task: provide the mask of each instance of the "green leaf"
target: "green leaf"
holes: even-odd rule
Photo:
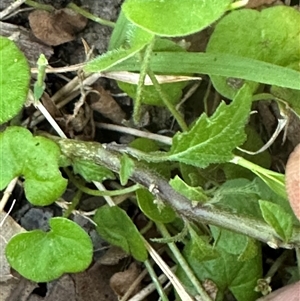
[[[107,179],[115,179],[115,176],[113,172],[105,167],[102,166],[91,161],[83,160],[76,158],[75,158],[72,163],[73,169],[75,174],[79,174],[88,182],[96,181],[98,182],[102,182]]]
[[[197,32],[208,26],[223,15],[232,1],[230,0],[212,0],[208,1],[202,0],[187,0],[183,1],[173,0],[164,1],[158,0],[152,0],[148,1],[140,0],[126,0],[123,5],[122,9],[127,18],[134,23],[142,28],[160,36],[183,36]]]
[[[15,235],[8,243],[6,247],[6,257],[11,266],[26,278],[36,282],[47,282],[58,278],[65,273],[75,273],[85,270],[90,264],[92,260],[93,250],[93,246],[90,238],[82,228],[75,223],[65,218],[59,217],[50,219],[49,223],[51,228],[50,232],[44,232],[40,230],[35,230],[28,232]]]
[[[175,190],[186,197],[192,201],[206,202],[208,199],[207,194],[206,196],[205,192],[202,187],[198,186],[199,187],[194,187],[190,186],[186,183],[179,177],[176,174],[175,178],[171,179],[169,183],[172,187]]]
[[[10,127],[0,134],[0,143],[1,147],[0,158],[0,190],[4,189],[13,178],[19,176],[24,176],[25,180],[24,186],[26,197],[32,204],[40,206],[45,206],[52,203],[63,194],[67,185],[67,180],[62,177],[59,170],[58,161],[60,154],[60,148],[52,141],[43,137],[34,137],[27,129],[19,127]]]
[[[26,100],[27,95],[29,90],[30,72],[29,66],[27,60],[23,54],[12,41],[7,38],[0,36],[0,90],[0,124],[6,122],[16,115],[21,109]]]
[[[200,261],[189,253],[189,249],[185,246],[183,253],[190,266],[193,270],[197,278],[202,281],[209,279],[213,281],[218,286],[218,293],[217,300],[225,300],[224,294],[229,290],[238,301],[255,300],[260,296],[254,290],[257,284],[257,280],[262,277],[261,251],[258,249],[257,255],[251,259],[246,261],[239,261],[239,257],[228,253],[222,249],[216,248],[219,254],[217,258],[212,260]],[[180,266],[176,274],[183,283],[188,288],[191,293],[196,293],[188,278],[184,275],[185,273]]]
[[[156,201],[154,197],[148,190],[144,189],[140,189],[136,191],[136,193],[138,204],[143,213],[150,219],[156,222],[166,223],[170,223],[175,220],[176,216],[176,214],[173,209],[169,206],[158,201]]]
[[[144,243],[143,238],[131,220],[128,216],[125,211],[116,206],[112,207],[105,205],[98,209],[95,214],[94,219],[97,225],[97,231],[101,236],[105,240],[112,244],[120,247],[126,252],[130,254],[137,260],[141,261],[145,261],[148,257],[146,249]]]
[[[259,200],[259,203],[262,214],[264,219],[269,225],[273,227],[278,235],[286,242],[288,242],[292,235],[293,227],[293,221],[291,216],[287,213],[285,211],[282,207],[269,201]]]
[[[191,237],[185,247],[185,252],[189,254],[189,256],[190,256],[198,260],[199,262],[209,260],[216,259],[219,255],[219,254],[216,249],[212,247],[209,243],[207,238],[199,236],[195,230],[189,225],[189,233]]]
[[[121,165],[120,170],[120,181],[122,186],[126,185],[129,179],[133,172],[134,166],[134,161],[129,157],[125,154],[123,154],[120,161]]]
[[[84,68],[88,72],[98,72],[106,70],[116,65],[125,60],[126,60],[140,51],[153,39],[153,35],[139,28],[132,24],[129,27],[127,34],[127,41],[128,45],[123,45],[116,49],[111,50],[89,62],[88,62]]]
[[[253,243],[250,238],[244,235],[240,234],[224,229],[211,225],[210,227],[213,237],[216,242],[215,246],[219,249],[221,249],[226,252],[230,254],[239,256],[238,260],[246,261],[251,259],[257,255],[259,251],[257,244]]]
[[[238,55],[232,55],[221,53],[211,53],[175,52],[154,52],[150,62],[150,67],[152,71],[156,73],[173,74],[178,74],[201,73],[211,75],[217,75],[248,80],[261,83],[300,90],[300,81],[299,83],[300,72],[294,70],[289,68],[276,65],[253,59],[248,58]],[[140,71],[140,62],[138,57],[134,56],[116,65],[109,70],[114,71]]]
[[[210,38],[207,48],[207,52],[234,54],[246,57],[260,60],[282,66],[286,66],[295,61],[299,61],[300,57],[299,44],[300,34],[298,29],[300,21],[300,13],[293,8],[286,6],[275,6],[260,11],[249,9],[236,10],[228,14],[219,22]],[[232,99],[237,91],[229,85],[225,78],[213,76],[211,78],[214,86],[220,94]],[[254,91],[258,85],[252,85]],[[281,19],[287,20],[282,24]],[[256,83],[260,80],[254,80]],[[279,50],[284,49],[284,51]]]
[[[205,114],[202,115],[188,132],[176,134],[173,139],[173,144],[168,156],[169,160],[177,161],[203,168],[212,163],[220,163],[230,161],[233,157],[232,151],[246,140],[246,136],[244,132],[244,127],[248,119],[251,105],[251,95],[248,87],[246,84],[239,92],[230,105],[226,106],[224,102],[218,107],[213,116],[209,117]]]

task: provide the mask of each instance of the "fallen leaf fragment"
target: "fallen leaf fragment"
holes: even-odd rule
[[[65,9],[55,10],[51,13],[46,11],[40,10],[36,10],[29,14],[29,20],[30,26],[34,35],[45,44],[55,46],[71,41],[75,38],[75,33],[81,30],[85,27],[87,23],[87,19],[81,15],[76,13],[70,9],[64,8]]]
[[[245,6],[248,8],[255,8],[259,7],[263,5],[269,5],[276,1],[277,0],[249,0],[247,5]]]
[[[118,296],[124,296],[130,286],[138,277],[140,273],[140,270],[135,262],[133,262],[129,267],[128,269],[122,272],[115,273],[111,278],[110,281],[110,286],[116,294]],[[132,295],[136,294],[141,289],[139,284],[137,286],[133,292]]]

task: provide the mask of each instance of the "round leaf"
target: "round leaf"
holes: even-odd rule
[[[6,122],[15,116],[21,109],[26,99],[29,87],[30,73],[29,66],[25,57],[23,54],[12,41],[7,38],[0,36],[0,108],[0,124]]]
[[[84,230],[75,223],[65,218],[58,217],[50,220],[50,225],[51,229],[48,233],[40,230],[34,230],[29,232],[17,234],[9,242],[6,247],[6,256],[9,264],[23,276],[28,279],[38,282],[47,282],[58,278],[65,273],[75,273],[85,270],[90,264],[92,260],[93,248],[91,240]]]
[[[0,190],[5,188],[14,177],[20,176],[24,176],[25,180],[24,186],[26,196],[29,202],[35,205],[44,206],[53,203],[56,199],[62,195],[66,188],[67,182],[62,176],[59,170],[58,161],[60,154],[60,149],[54,142],[44,137],[33,137],[31,133],[27,129],[20,127],[8,127],[4,132],[0,133],[0,143],[1,147],[0,158]]]
[[[123,12],[129,20],[142,28],[160,36],[182,36],[194,33],[199,31],[206,27],[221,17],[227,9],[232,0],[212,0],[208,1],[204,0],[186,0],[182,1],[174,0],[163,1],[159,0],[153,0],[149,1],[141,0],[126,0],[122,7]]]

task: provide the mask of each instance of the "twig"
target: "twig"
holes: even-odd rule
[[[2,198],[0,202],[0,212],[2,212],[3,211],[6,204],[13,191],[18,180],[18,177],[17,177],[12,180],[11,181],[6,188],[3,194]]]
[[[0,13],[0,20],[4,19],[5,17],[11,13],[17,8],[23,4],[23,3],[27,1],[25,0],[17,0],[13,2],[12,3],[12,4],[2,11]]]
[[[225,210],[216,207],[204,206],[200,204],[195,204],[185,197],[174,190],[165,179],[153,173],[140,162],[134,160],[135,167],[131,176],[132,180],[148,188],[154,185],[156,189],[152,190],[156,197],[164,201],[175,209],[179,214],[184,216],[189,219],[222,227],[226,229],[241,233],[278,248],[279,247],[291,249],[297,246],[300,247],[300,227],[294,226],[292,236],[289,242],[284,242],[277,234],[273,228],[261,220],[251,217],[233,214]],[[120,162],[121,154],[105,149],[99,143],[93,142],[84,142],[72,140],[65,140],[52,137],[59,144],[63,154],[69,157],[76,157],[87,160],[90,160],[97,164],[102,165],[117,173],[120,171]]]

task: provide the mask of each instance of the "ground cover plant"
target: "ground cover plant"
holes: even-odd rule
[[[47,233],[39,229],[16,234],[8,241],[5,250],[6,258],[11,267],[24,277],[36,282],[49,282],[67,273],[74,273],[87,270],[93,260],[93,244],[88,234],[70,218],[80,206],[83,194],[106,197],[108,203],[96,209],[91,220],[100,236],[112,245],[120,247],[135,260],[144,264],[150,274],[161,300],[228,300],[251,301],[269,293],[279,277],[287,279],[281,286],[299,280],[300,215],[298,194],[294,192],[299,190],[299,155],[291,156],[287,173],[275,168],[271,150],[284,142],[291,114],[299,120],[300,60],[299,33],[300,13],[295,8],[283,5],[265,7],[260,10],[245,8],[246,1],[193,1],[125,0],[116,24],[98,21],[113,28],[107,53],[92,57],[87,49],[88,60],[75,68],[80,69],[78,89],[82,94],[75,107],[78,113],[93,83],[88,81],[95,75],[116,79],[120,88],[134,100],[130,121],[124,124],[138,126],[148,105],[167,109],[174,120],[176,132],[171,136],[153,134],[135,139],[128,144],[70,139],[62,131],[41,103],[47,88],[47,72],[56,72],[50,69],[46,58],[42,53],[37,62],[37,68],[30,68],[25,57],[12,40],[0,36],[0,86],[1,92],[0,121],[3,126],[0,135],[0,189],[4,190],[21,177],[27,201],[36,206],[48,206],[58,201],[70,185],[75,191],[74,197],[64,210],[62,216],[50,219]],[[35,133],[24,126],[20,112],[28,100],[45,115],[58,135],[52,131]],[[183,91],[188,91],[203,76],[209,83],[206,94],[192,104],[201,108],[199,115],[190,120],[182,111]],[[268,135],[256,124],[255,111],[258,102],[272,104],[276,109],[278,126]],[[191,51],[182,38],[202,32],[207,28],[213,28],[204,51]],[[147,222],[142,228],[135,224],[133,216],[126,212],[126,207],[115,203],[114,197],[121,195],[139,211]],[[173,291],[165,291],[157,278],[151,257],[173,285]],[[175,271],[169,269],[157,253],[158,245],[167,247],[168,259],[174,263]],[[271,249],[280,250],[270,271],[266,270],[265,261]],[[214,88],[222,100],[213,105],[207,94]],[[72,3],[68,7],[90,18],[96,19]],[[158,237],[146,239],[148,229],[155,229]],[[8,199],[1,201],[1,211]]]

